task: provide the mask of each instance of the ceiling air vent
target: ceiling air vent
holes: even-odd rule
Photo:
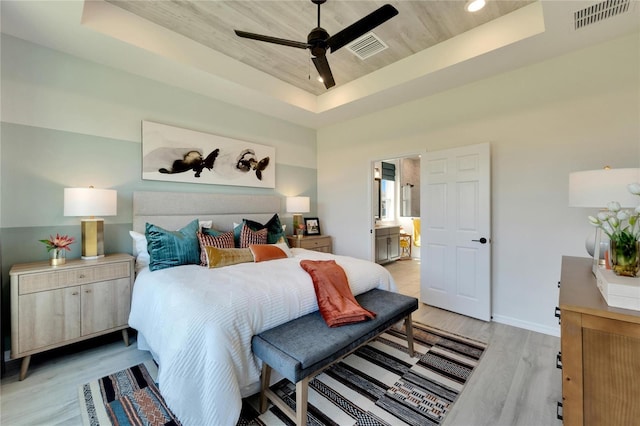
[[[576,30],[622,13],[629,11],[630,4],[631,0],[606,0],[604,1],[578,11],[574,13],[575,28]]]
[[[370,32],[357,39],[353,42],[346,46],[348,50],[363,60],[368,58],[388,48],[388,46],[372,32]]]

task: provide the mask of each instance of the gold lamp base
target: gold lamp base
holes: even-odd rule
[[[104,256],[104,220],[100,218],[81,219],[82,241],[82,253],[81,258],[87,260],[97,259]]]
[[[303,218],[302,214],[294,214],[292,215],[293,221],[293,234],[296,235],[302,235],[300,227],[300,225],[303,225]]]

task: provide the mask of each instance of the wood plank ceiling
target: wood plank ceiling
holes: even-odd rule
[[[317,6],[309,0],[268,1],[262,0],[245,1],[193,0],[107,0],[108,2],[132,13],[311,93],[317,95],[327,92],[324,85],[316,80],[317,73],[310,59],[310,52],[306,50],[240,38],[234,34],[235,29],[287,39],[305,42],[308,34],[317,24]],[[345,48],[327,55],[337,86],[349,82],[513,11],[535,0],[488,0],[485,8],[475,13],[466,12],[464,0],[381,1],[377,0],[330,0],[321,6],[320,25],[332,35],[389,2],[398,10],[400,14],[372,31],[389,47],[364,61]]]

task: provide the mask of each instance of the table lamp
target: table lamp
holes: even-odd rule
[[[96,259],[104,256],[104,219],[97,216],[112,216],[117,214],[117,191],[115,190],[90,188],[64,188],[64,216],[81,216],[82,244],[82,259]]]
[[[288,213],[293,213],[293,220],[294,236],[299,229],[299,227],[303,222],[302,213],[306,213],[310,211],[310,197],[298,196],[296,197],[287,197],[286,202],[286,209]]]

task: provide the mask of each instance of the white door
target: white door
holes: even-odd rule
[[[422,242],[421,255],[421,299],[423,303],[487,321],[491,320],[491,294],[490,281],[491,277],[490,216],[490,147],[488,143],[427,153],[422,169],[422,182],[421,223]]]

